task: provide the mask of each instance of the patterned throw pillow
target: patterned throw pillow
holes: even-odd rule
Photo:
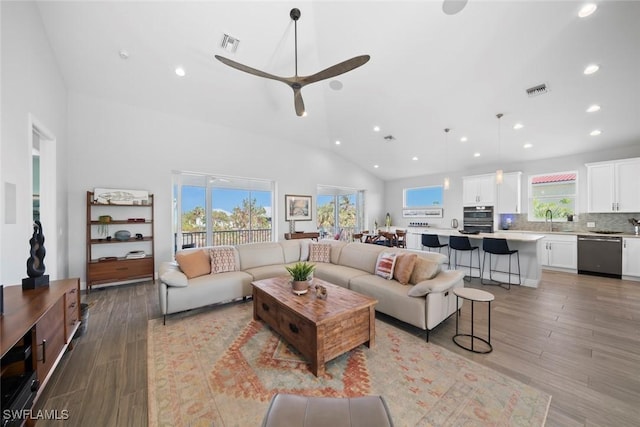
[[[208,253],[203,250],[182,251],[176,254],[175,258],[182,272],[186,275],[188,279],[208,274],[211,272],[211,266]]]
[[[327,243],[310,243],[309,248],[309,262],[316,262],[331,263],[331,244]]]
[[[211,248],[210,252],[211,262],[211,274],[218,273],[236,271],[236,264],[235,259],[236,257],[235,248],[226,246],[222,247],[217,247]]]
[[[393,277],[400,283],[404,285],[408,284],[416,262],[417,256],[416,254],[404,253],[399,253],[396,259],[396,264],[393,273]]]
[[[396,262],[397,253],[383,252],[378,256],[376,265],[375,274],[388,280],[392,280],[393,276],[394,267]]]

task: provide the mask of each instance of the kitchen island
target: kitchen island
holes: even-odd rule
[[[434,234],[439,236],[442,243],[448,242],[449,235],[469,237],[472,245],[480,247],[480,262],[483,263],[484,253],[482,249],[482,238],[503,238],[507,240],[510,249],[519,251],[521,274],[521,284],[530,287],[537,287],[541,277],[541,264],[538,258],[538,241],[542,240],[545,236],[541,234],[511,232],[505,232],[470,234],[463,234],[455,229],[427,228],[409,228],[408,248],[421,250],[421,234]],[[509,256],[492,256],[492,270],[508,271]],[[505,273],[495,272],[491,274],[495,280],[507,282],[509,276]],[[516,258],[512,256],[512,284],[517,283],[517,277],[513,277],[513,272],[517,270]],[[466,264],[468,272],[468,254],[458,254],[458,261]],[[485,279],[489,280],[489,261],[486,261],[487,271],[482,274]],[[478,268],[473,268],[473,275],[478,276]],[[459,265],[458,269],[465,269]],[[476,259],[474,255],[474,267]]]

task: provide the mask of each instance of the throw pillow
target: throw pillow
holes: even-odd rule
[[[176,260],[181,270],[187,277],[189,279],[211,273],[211,265],[208,251],[200,250],[196,250],[194,251],[188,251],[178,252],[176,255]]]
[[[416,284],[420,282],[425,280],[429,280],[433,278],[438,274],[440,266],[437,262],[434,262],[421,257],[417,257],[415,265],[409,281],[410,284]]]
[[[397,253],[383,252],[379,254],[376,265],[375,274],[388,280],[392,280],[393,276],[394,267],[396,262]]]
[[[404,285],[408,284],[416,262],[417,254],[399,253],[396,259],[396,264],[394,268],[393,277],[400,283]]]
[[[235,259],[236,257],[235,248],[228,246],[217,247],[211,248],[210,252],[211,262],[211,274],[218,273],[236,271],[236,266]]]
[[[327,243],[310,243],[309,248],[309,262],[316,262],[331,263],[331,244]]]

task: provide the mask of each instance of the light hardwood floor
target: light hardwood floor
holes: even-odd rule
[[[553,396],[546,426],[637,426],[640,419],[640,283],[588,276],[545,271],[538,289],[513,286],[510,291],[495,287],[482,287],[497,297],[492,304],[491,335],[494,351],[486,355],[473,354],[458,347],[450,340],[455,330],[455,317],[450,318],[431,333],[431,342],[549,393]],[[76,341],[74,350],[67,352],[36,405],[36,409],[69,409],[70,419],[64,422],[39,421],[36,425],[93,426],[147,426],[146,344],[147,336],[147,319],[160,317],[156,284],[149,282],[135,285],[113,286],[94,291],[83,298],[90,304],[87,334]],[[478,332],[485,331],[487,317],[484,305],[479,304],[475,313]],[[469,304],[465,303],[460,317],[461,327],[469,324]],[[423,338],[418,330],[404,326],[408,330]],[[466,285],[481,288],[478,282]],[[380,314],[381,319],[394,322]]]

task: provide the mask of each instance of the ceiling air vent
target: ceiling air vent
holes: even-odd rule
[[[396,138],[392,135],[387,135],[383,137],[386,142],[390,142],[395,140]]]
[[[234,37],[227,34],[224,34],[221,43],[221,47],[227,51],[233,53],[235,53],[238,47],[240,40]]]
[[[549,90],[548,86],[544,83],[539,85],[526,89],[526,94],[527,92],[528,97],[533,97],[541,95],[547,93]]]

